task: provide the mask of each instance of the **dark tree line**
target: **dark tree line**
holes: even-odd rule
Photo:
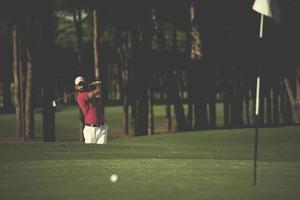
[[[79,74],[86,76],[89,80],[100,79],[104,82],[106,102],[123,105],[124,121],[124,133],[129,135],[130,123],[136,136],[155,133],[153,104],[162,104],[166,106],[166,128],[172,130],[172,117],[176,118],[176,131],[208,129],[218,127],[218,118],[223,118],[221,127],[244,127],[253,125],[255,90],[255,78],[257,74],[259,15],[251,9],[254,0],[237,1],[233,0],[223,1],[190,0],[186,1],[156,0],[144,2],[135,0],[121,1],[70,1],[48,0],[43,2],[33,0],[24,2],[12,1],[1,4],[0,23],[2,27],[0,38],[1,61],[0,65],[3,96],[3,109],[11,109],[13,101],[17,119],[17,134],[27,139],[33,138],[33,107],[43,107],[44,141],[55,141],[54,109],[50,105],[55,96],[65,94],[72,89],[74,77]],[[281,0],[282,22],[277,24],[266,17],[264,38],[262,42],[262,88],[260,116],[261,125],[272,126],[300,123],[300,62],[298,49],[300,45],[299,32],[299,2],[291,0]],[[12,96],[10,88],[10,83],[14,83],[14,91]]]

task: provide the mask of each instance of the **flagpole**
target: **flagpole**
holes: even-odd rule
[[[258,144],[259,124],[259,114],[260,94],[260,82],[262,58],[263,32],[264,19],[264,15],[262,14],[261,13],[260,22],[259,41],[259,46],[258,65],[257,72],[256,91],[256,98],[255,117],[255,128],[254,147],[254,163],[253,184],[256,185],[257,177],[257,160],[258,148]]]

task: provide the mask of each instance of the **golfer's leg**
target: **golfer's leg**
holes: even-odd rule
[[[106,124],[105,124],[101,126],[100,125],[99,131],[98,129],[99,133],[98,140],[97,139],[97,144],[106,144],[107,140],[107,130],[108,128]]]
[[[84,135],[85,143],[95,143],[94,138],[94,132],[93,127],[91,127],[85,126],[83,131]]]

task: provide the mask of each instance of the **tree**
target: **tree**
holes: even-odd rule
[[[300,66],[299,51],[295,51],[294,49],[298,48],[300,44],[299,36],[300,32],[296,25],[299,24],[299,20],[300,14],[299,15],[300,8],[300,4],[297,2],[293,2],[286,5],[285,9],[287,14],[285,20],[283,18],[282,25],[282,38],[283,36],[282,45],[282,53],[285,63],[281,62],[287,66],[284,71],[285,71],[283,78],[283,82],[286,90],[291,108],[292,113],[292,117],[293,123],[300,124]]]
[[[45,142],[51,142],[55,141],[55,114],[54,109],[52,106],[52,102],[54,95],[54,76],[55,72],[54,41],[54,14],[53,16],[54,10],[54,3],[52,0],[43,1],[39,6],[40,12],[40,25],[41,37],[39,47],[42,50],[39,55],[38,54],[39,59],[38,63],[42,69],[41,74],[42,79],[40,80],[42,85],[43,111],[43,132],[44,138],[43,138]]]
[[[207,112],[207,108],[205,98],[205,86],[206,88],[205,80],[209,80],[204,76],[204,70],[205,64],[204,59],[204,49],[203,45],[202,36],[200,32],[200,18],[203,14],[205,3],[202,3],[201,6],[202,10],[199,10],[200,6],[200,2],[195,0],[190,0],[190,23],[191,27],[190,38],[191,45],[190,56],[191,62],[188,71],[189,97],[194,106],[194,117],[195,115],[194,124],[194,129],[206,128],[208,125]]]
[[[26,50],[27,62],[27,66],[26,85],[25,106],[24,116],[25,122],[25,134],[26,139],[33,139],[34,137],[34,125],[33,127],[34,119],[32,95],[32,88],[33,72],[32,55],[31,50],[28,46]]]
[[[298,66],[296,75],[294,79],[294,87],[293,87],[288,78],[284,78],[284,83],[287,90],[288,95],[290,103],[292,108],[293,120],[294,123],[299,124],[300,122],[300,66],[299,68]],[[293,89],[294,88],[296,89]]]
[[[16,128],[17,136],[19,137],[23,136],[23,119],[21,114],[22,112],[20,98],[20,75],[19,62],[18,43],[18,31],[16,23],[12,28],[12,32],[13,58],[13,67],[14,87],[14,102],[15,106],[16,122]]]

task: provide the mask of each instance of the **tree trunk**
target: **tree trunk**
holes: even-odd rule
[[[25,121],[24,116],[25,110],[24,95],[25,97],[24,90],[24,71],[23,67],[25,66],[24,63],[25,59],[24,61],[24,24],[20,24],[20,27],[18,37],[18,51],[19,77],[19,84],[20,94],[20,114],[22,135],[25,142],[27,140],[25,132]]]
[[[183,104],[182,100],[179,95],[179,92],[177,84],[177,77],[176,72],[169,72],[167,75],[167,98],[171,100],[172,100],[174,106],[174,110],[176,121],[176,131],[186,131],[188,127],[187,126]]]
[[[234,127],[241,127],[243,124],[243,104],[242,99],[243,101],[243,96],[240,83],[239,84],[239,80],[236,80],[237,74],[234,74],[233,77],[232,87],[231,104],[231,125]]]
[[[148,94],[147,77],[146,72],[145,72],[141,69],[137,69],[137,73],[136,75],[138,76],[136,82],[137,84],[135,90],[137,97],[135,103],[135,118],[134,131],[134,135],[137,136],[146,135],[148,132],[148,124],[149,120],[148,115],[149,109],[148,100]],[[142,68],[144,66],[139,65],[138,68]]]
[[[190,36],[191,34],[191,46],[190,55],[191,65],[189,73],[189,85],[190,89],[188,90],[191,94],[188,97],[193,99],[191,101],[194,105],[194,111],[195,115],[194,124],[194,128],[199,129],[208,127],[208,120],[206,99],[207,95],[206,88],[205,87],[210,85],[206,85],[207,77],[202,73],[205,73],[204,64],[204,56],[203,51],[202,36],[200,32],[200,18],[199,14],[200,2],[195,0],[192,0],[190,6],[190,13],[191,31]],[[198,76],[203,75],[200,77]]]
[[[154,132],[154,118],[153,101],[153,95],[152,82],[151,79],[149,83],[148,94],[148,106],[149,104],[148,113],[148,135],[152,135]]]
[[[32,57],[30,49],[27,47],[26,51],[27,61],[27,69],[26,86],[25,105],[25,133],[26,137],[28,140],[32,140],[34,137],[34,120],[34,116],[32,104],[32,75],[33,71],[32,64]]]
[[[50,79],[46,81],[49,82],[43,86],[43,130],[44,136],[43,140],[46,142],[54,142],[55,140],[55,121],[54,110],[51,104],[53,97],[53,95],[54,93],[52,84],[54,84],[52,80],[51,82]]]
[[[224,112],[224,127],[229,127],[230,125],[231,118],[230,115],[230,111],[229,96],[228,88],[227,83],[224,84],[226,85],[225,88],[226,88],[223,94],[223,98]]]
[[[83,65],[82,58],[82,12],[81,8],[76,8],[73,13],[73,19],[75,27],[77,39],[77,49],[78,67],[78,71],[80,75],[82,72]]]
[[[137,96],[138,96],[135,86],[136,88],[138,74],[137,73],[137,64],[138,51],[139,53],[141,49],[140,46],[140,32],[137,25],[133,25],[135,26],[132,26],[130,31],[131,33],[131,57],[129,65],[130,67],[128,71],[128,97],[129,103],[131,106],[131,114],[130,119],[131,117],[130,123],[131,121],[131,127],[133,127],[133,135],[137,134],[136,133],[136,108]]]
[[[189,101],[188,104],[187,119],[187,125],[189,130],[193,130],[192,129],[194,126],[193,121],[194,117],[193,119],[195,109],[194,108],[194,104],[190,102],[190,98],[188,96]]]
[[[191,55],[190,55],[192,60],[201,60],[203,56],[202,47],[200,38],[200,34],[198,18],[199,17],[197,14],[197,7],[196,5],[197,1],[193,0],[191,1],[190,10],[191,29]]]
[[[260,104],[259,107],[259,114],[260,118],[259,116],[260,125],[263,125],[264,127],[265,123],[265,113],[266,115],[265,106],[265,95],[264,91],[263,86],[262,86],[260,98],[259,103]]]
[[[12,30],[13,54],[13,67],[14,87],[14,99],[16,118],[16,129],[17,135],[18,137],[22,137],[22,129],[21,116],[20,97],[20,86],[19,67],[18,69],[19,64],[18,45],[18,34],[17,27],[18,26],[14,25]]]
[[[43,138],[45,142],[55,142],[55,111],[52,105],[52,101],[54,97],[55,84],[54,71],[53,66],[55,66],[54,48],[54,30],[53,22],[54,2],[50,0],[44,2],[44,10],[43,15],[41,19],[41,34],[42,36],[40,49],[44,49],[41,53],[39,62],[40,66],[43,66],[42,78],[43,112],[43,130],[44,138]]]
[[[124,34],[124,37],[121,29],[120,26],[117,33],[118,48],[119,58],[118,79],[118,83],[120,86],[120,100],[122,101],[123,107],[123,131],[125,135],[129,135],[129,111],[128,92],[128,86],[129,76],[128,71],[129,49],[128,47],[127,49],[129,37],[128,39],[128,34],[127,30],[125,36]]]
[[[199,98],[201,99],[198,99],[194,106],[195,112],[195,118],[194,129],[197,130],[204,129],[208,128],[208,114],[207,105],[204,99],[203,98]]]
[[[96,9],[94,9],[93,12],[93,46],[94,62],[95,78],[96,80],[100,80],[101,76],[100,77],[100,72],[99,55],[99,50],[98,27],[98,13]]]
[[[125,135],[129,135],[129,115],[127,89],[128,78],[127,73],[127,67],[128,63],[126,63],[125,58],[124,52],[122,49],[122,43],[120,43],[119,51],[120,58],[119,59],[118,78],[118,83],[120,86],[120,100],[122,101],[123,107],[123,131]]]
[[[278,100],[279,92],[279,85],[280,84],[276,83],[274,88],[273,91],[273,122],[275,126],[278,126],[280,124],[279,117],[279,104]]]
[[[123,102],[123,130],[124,134],[129,135],[129,112],[128,97],[127,95],[124,95]]]
[[[167,130],[169,133],[172,129],[172,119],[171,104],[169,100],[167,100],[166,111],[166,117],[165,121],[166,119],[166,124]]]
[[[211,96],[211,98],[209,102],[209,126],[212,128],[216,128],[216,100],[215,96]]]
[[[129,30],[126,30],[125,36],[123,37],[124,47],[124,52],[123,50],[124,58],[124,62],[127,64],[122,67],[123,82],[124,80],[123,89],[123,102],[124,124],[124,133],[127,135],[129,135],[129,121],[130,123],[129,116],[129,98],[128,87],[130,79],[129,76],[129,60],[131,59],[129,46]],[[125,53],[126,51],[126,55]]]
[[[80,123],[79,121],[79,131],[78,129],[79,133],[79,141],[82,143],[86,142],[85,141],[84,135],[83,133],[84,125],[85,127],[84,115],[81,109],[79,107],[78,111]]]
[[[158,38],[158,42],[160,50],[162,54],[165,54],[166,50],[166,46],[165,29],[165,21],[161,18],[161,14],[164,14],[159,12],[155,19],[157,20],[156,22],[157,26],[156,28]],[[167,130],[167,131],[171,131],[172,127],[172,121],[171,106],[170,99],[167,98],[165,102],[166,102],[166,110],[165,108],[166,114],[165,119]],[[175,36],[173,33],[173,41]],[[174,46],[173,48],[175,50]],[[164,79],[164,77],[161,78]],[[174,43],[172,44],[174,45]]]
[[[246,93],[245,98],[245,114],[246,116],[245,117],[246,123],[249,127],[250,123],[250,103],[249,88],[249,83],[247,83]]]
[[[142,135],[146,135],[148,133],[149,117],[148,119],[149,109],[149,101],[148,90],[150,81],[150,77],[153,75],[148,73],[150,72],[149,68],[151,67],[149,62],[151,58],[150,54],[152,49],[152,16],[149,7],[145,7],[144,14],[141,27],[142,37],[142,49],[136,58],[135,70],[136,74],[135,73],[136,83],[135,90],[137,95],[136,102],[136,110],[134,134],[138,136]]]
[[[290,83],[290,81],[286,78],[284,78],[284,82],[288,95],[292,110],[293,118],[293,123],[299,124],[300,122],[300,68],[298,68],[297,71],[297,76],[295,82],[295,88],[294,92],[293,89]]]
[[[81,8],[75,8],[75,9],[73,13],[73,19],[75,27],[77,39],[77,52],[78,66],[78,70],[79,74],[82,74],[83,72],[82,50],[83,39],[82,38],[82,12]],[[80,142],[84,143],[85,141],[83,131],[85,125],[84,116],[80,108],[78,108],[79,112],[79,121],[80,119],[79,126],[79,138]]]
[[[271,126],[272,122],[272,97],[271,97],[272,95],[271,90],[272,92],[271,88],[268,88],[267,92],[266,101],[266,122],[268,126]]]

